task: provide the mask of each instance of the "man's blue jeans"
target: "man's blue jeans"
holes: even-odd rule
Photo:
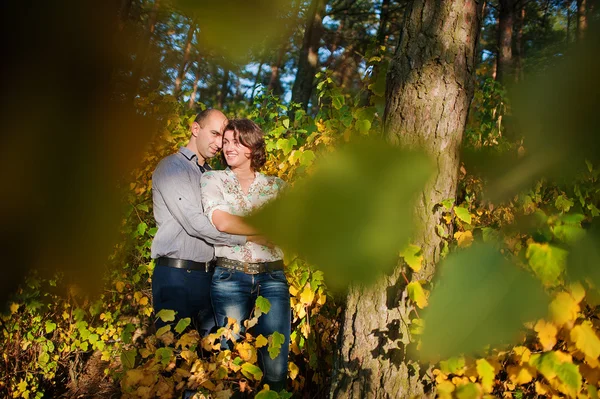
[[[193,326],[197,329],[201,336],[205,336],[215,326],[215,322],[210,295],[210,290],[212,274],[204,271],[180,269],[166,266],[156,266],[152,279],[152,286],[153,306],[156,313],[163,309],[168,309],[177,311],[175,323],[180,319],[190,317]],[[156,327],[160,328],[166,324],[159,319],[156,323]]]
[[[285,388],[287,379],[287,370],[291,323],[291,315],[289,287],[284,272],[280,270],[252,275],[226,268],[217,267],[212,278],[211,295],[217,323],[219,327],[227,325],[227,317],[235,318],[243,330],[243,321],[249,318],[254,307],[257,297],[261,296],[269,300],[271,306],[269,312],[260,316],[257,324],[249,331],[256,337],[261,334],[267,338],[276,331],[286,338],[276,359],[271,359],[266,345],[258,350],[259,365],[263,373],[263,384],[269,384],[271,390],[279,391]]]

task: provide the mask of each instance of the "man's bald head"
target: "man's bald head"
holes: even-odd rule
[[[224,118],[225,116],[222,112],[216,109],[207,109],[197,114],[197,115],[194,121],[194,122],[199,124],[201,126],[199,127],[204,127],[205,123],[206,120],[213,116],[222,117]]]

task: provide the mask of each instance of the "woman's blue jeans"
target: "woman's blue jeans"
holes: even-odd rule
[[[287,370],[291,323],[291,315],[289,287],[284,272],[280,270],[256,274],[247,274],[243,272],[225,268],[217,267],[212,278],[211,291],[211,297],[218,327],[226,326],[228,317],[236,319],[243,331],[243,321],[249,318],[254,307],[257,297],[261,296],[269,300],[271,306],[269,312],[260,316],[257,324],[249,331],[256,337],[261,334],[267,338],[276,331],[283,335],[285,339],[278,356],[273,359],[269,356],[267,345],[258,350],[258,357],[259,365],[263,373],[263,384],[269,384],[271,390],[279,391],[285,388],[287,377]]]

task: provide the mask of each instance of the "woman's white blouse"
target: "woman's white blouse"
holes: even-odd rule
[[[212,217],[215,210],[220,210],[238,216],[245,216],[276,197],[287,184],[281,179],[274,176],[267,176],[255,171],[255,178],[248,190],[248,194],[244,193],[236,176],[230,168],[220,171],[208,171],[202,174],[201,183],[202,202],[205,213],[210,221],[214,225]],[[265,262],[278,260],[284,258],[280,247],[270,248],[247,241],[243,246],[223,246],[215,245],[215,253],[216,257],[222,257],[243,262]]]

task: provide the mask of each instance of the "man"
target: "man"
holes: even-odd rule
[[[153,305],[156,313],[165,308],[177,311],[176,320],[183,318],[190,317],[201,335],[205,335],[215,326],[215,322],[210,297],[210,290],[214,253],[213,245],[244,245],[247,237],[222,233],[214,228],[203,212],[201,196],[200,179],[203,172],[210,169],[206,161],[216,155],[222,146],[222,135],[227,119],[221,111],[209,109],[198,114],[191,127],[191,135],[189,143],[175,154],[168,156],[159,163],[153,175],[152,183],[154,214],[158,229],[152,245],[152,258],[156,259],[152,285]],[[164,325],[161,320],[157,320],[157,327]],[[249,240],[258,241],[260,237],[256,236]]]

